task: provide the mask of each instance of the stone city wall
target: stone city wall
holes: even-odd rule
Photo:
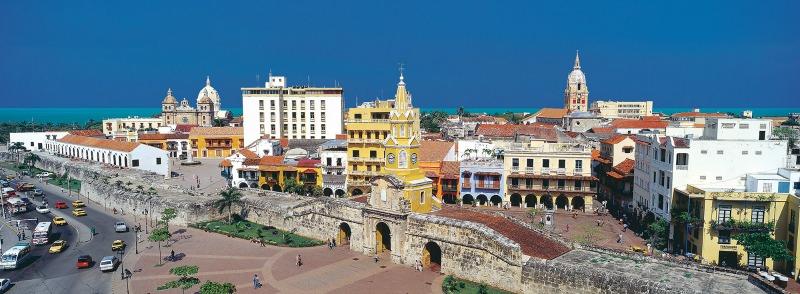
[[[649,293],[653,294],[662,293],[683,293],[677,285],[673,288],[654,281],[628,278],[616,273],[607,271],[600,271],[580,265],[570,265],[555,263],[551,261],[537,260],[531,259],[523,266],[521,278],[518,284],[522,293],[538,294],[543,293],[603,293],[612,294],[623,293]]]

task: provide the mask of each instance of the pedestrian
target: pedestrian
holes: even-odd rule
[[[378,255],[376,252],[374,255],[374,259],[375,263],[377,263],[379,258],[378,259]]]
[[[113,213],[113,214],[117,214],[117,209],[115,208],[112,209]]]
[[[648,253],[651,253],[651,245],[652,244],[648,243],[646,244]]]
[[[332,238],[333,247],[336,247],[336,239],[334,238]]]
[[[621,243],[622,242],[623,234],[621,233],[619,233],[617,243]]]
[[[253,278],[254,285],[254,289],[260,288],[261,286],[260,281],[259,283],[259,279],[257,275],[254,275],[254,280]]]
[[[261,247],[265,247],[265,244],[264,239],[262,236],[259,240],[260,245]]]
[[[175,254],[174,250],[171,250],[171,259],[174,263],[175,259]]]
[[[600,226],[601,220],[599,219],[596,220],[597,226]]]
[[[137,239],[139,240],[138,242],[140,243],[144,241],[141,237],[141,233],[137,233]]]
[[[567,224],[566,227],[566,232],[569,232],[569,224]]]
[[[626,223],[624,224],[623,225],[623,232],[626,232],[628,224],[627,226],[627,223]]]
[[[332,249],[332,245],[330,240],[327,240],[327,245],[330,251]]]
[[[61,190],[61,194],[64,194],[64,189],[63,188],[59,189]]]
[[[22,240],[21,233],[19,232],[17,233],[18,241],[21,241]]]
[[[300,266],[301,264],[301,256],[298,254],[296,258],[296,266]]]

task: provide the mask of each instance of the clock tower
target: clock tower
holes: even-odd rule
[[[385,164],[381,174],[394,176],[403,182],[402,191],[398,191],[410,204],[411,211],[423,213],[428,212],[434,207],[441,207],[441,202],[432,195],[432,180],[425,177],[425,172],[418,167],[418,162],[421,133],[420,132],[420,112],[418,108],[413,108],[411,95],[407,92],[401,65],[400,72],[400,81],[398,85],[393,108],[389,115],[390,132],[383,143],[385,150]]]

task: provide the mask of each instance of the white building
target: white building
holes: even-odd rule
[[[153,172],[166,177],[170,177],[169,167],[168,151],[142,144],[133,142],[126,142],[96,138],[73,135],[67,135],[60,139],[56,140],[49,140],[45,142],[45,148],[48,153],[104,164],[115,167],[124,168],[133,168]]]
[[[589,111],[598,115],[604,118],[619,118],[638,119],[643,116],[652,116],[653,106],[653,102],[651,101],[630,102],[626,101],[596,101],[591,103]]]
[[[343,89],[339,87],[327,88],[319,88],[304,86],[286,87],[285,77],[271,76],[263,88],[242,88],[243,101],[244,135],[246,145],[266,134],[273,138],[308,139],[335,139],[335,135],[343,133]]]
[[[320,154],[323,180],[323,194],[326,196],[339,197],[343,197],[347,191],[346,186],[347,164],[347,140],[331,140],[321,145],[318,153]]]
[[[458,140],[457,142],[456,155],[455,153],[456,158],[447,158],[443,160],[448,161],[456,161],[472,159],[487,159],[491,158],[491,154],[484,150],[496,151],[494,150],[499,147],[497,147],[494,142],[485,140],[482,137],[477,140]]]
[[[23,143],[23,146],[28,150],[43,150],[45,147],[45,142],[49,140],[58,140],[69,134],[81,136],[101,138],[106,138],[100,130],[72,130],[70,131],[59,131],[37,132],[14,133],[10,133],[9,145],[19,142]]]
[[[130,132],[136,133],[137,130],[150,129],[158,130],[162,125],[162,118],[151,118],[134,116],[125,118],[114,118],[104,119],[102,124],[103,126],[103,131],[108,137],[123,136],[127,137]]]
[[[634,174],[634,201],[638,204],[637,208],[651,211],[659,217],[670,221],[669,211],[672,204],[672,192],[674,188],[685,189],[687,184],[718,188],[735,188],[745,186],[747,174],[760,173],[776,173],[779,168],[784,168],[787,163],[787,141],[770,140],[765,134],[771,133],[771,124],[769,120],[738,119],[708,119],[703,137],[688,136],[684,137],[674,137],[657,134],[641,134],[637,136],[636,156]]]

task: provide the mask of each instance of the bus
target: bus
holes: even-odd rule
[[[31,247],[29,243],[17,243],[11,248],[6,251],[2,256],[0,263],[3,269],[15,269],[22,265],[27,259],[31,257]]]
[[[52,222],[39,222],[33,232],[33,239],[32,241],[34,245],[44,245],[49,243],[49,238],[52,232]]]

